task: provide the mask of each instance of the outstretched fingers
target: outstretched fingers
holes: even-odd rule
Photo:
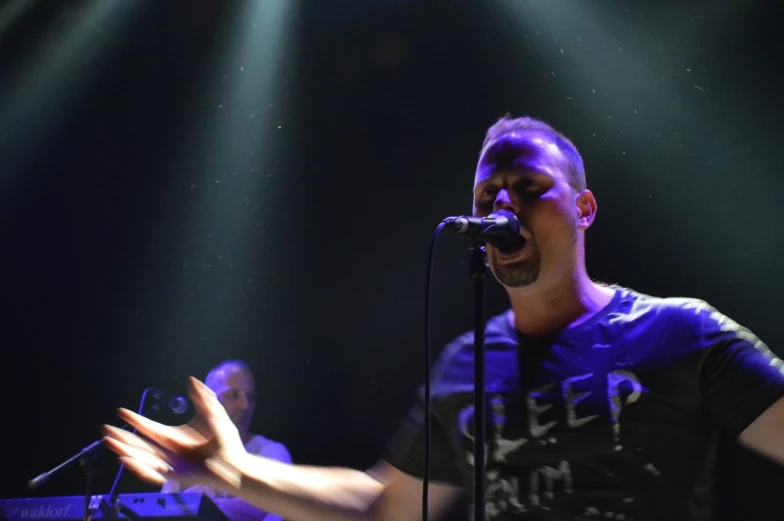
[[[145,450],[132,446],[112,438],[108,437],[104,439],[104,445],[112,451],[119,455],[123,461],[133,460],[143,466],[150,471],[154,471],[162,476],[164,476],[172,471],[172,467],[162,458]]]
[[[164,474],[152,467],[131,457],[123,456],[119,458],[131,472],[144,481],[158,485],[162,485],[166,482],[166,478]]]
[[[223,408],[214,392],[202,382],[192,376],[188,380],[188,393],[194,405],[196,412],[204,418],[208,418],[212,417],[217,413],[222,412]]]
[[[202,441],[194,438],[192,429],[185,429],[163,425],[131,411],[127,409],[121,408],[118,411],[118,416],[136,429],[139,433],[164,449],[177,453],[182,451],[182,449],[190,449]]]
[[[128,446],[143,450],[156,456],[163,460],[168,460],[169,453],[157,444],[151,441],[146,440],[130,432],[108,425],[103,425],[103,432],[105,436],[104,443],[108,445],[110,439]]]

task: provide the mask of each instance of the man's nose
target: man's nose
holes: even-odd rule
[[[503,209],[511,211],[513,213],[517,214],[519,210],[518,206],[509,193],[507,189],[502,188],[497,194],[494,202],[493,209],[495,211]]]
[[[248,409],[249,405],[249,402],[248,398],[245,394],[241,394],[239,397],[238,402],[238,408],[243,411]]]

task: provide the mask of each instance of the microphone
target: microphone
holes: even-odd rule
[[[157,404],[165,406],[168,409],[175,414],[182,414],[188,411],[188,402],[184,397],[180,396],[173,397],[162,391],[157,389],[149,388],[148,390],[151,394],[153,400],[157,401]]]
[[[526,240],[520,234],[522,226],[519,220],[512,212],[503,209],[492,213],[488,216],[483,218],[467,216],[448,217],[443,221],[448,229],[471,237],[476,241],[482,243],[488,243],[502,250],[513,250],[523,245]]]

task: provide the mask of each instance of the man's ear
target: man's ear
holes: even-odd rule
[[[581,230],[585,230],[591,226],[595,219],[597,211],[597,204],[594,196],[590,190],[586,189],[577,194],[575,201],[575,205],[577,214],[577,220],[578,226]]]

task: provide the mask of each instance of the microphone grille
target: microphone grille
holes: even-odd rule
[[[510,228],[512,229],[515,234],[521,234],[522,226],[519,220],[514,213],[508,210],[502,209],[492,213],[493,215],[507,218],[510,224]]]
[[[188,411],[188,403],[186,399],[181,396],[177,396],[179,397],[172,398],[170,402],[170,408],[173,413],[178,414],[182,414]]]

